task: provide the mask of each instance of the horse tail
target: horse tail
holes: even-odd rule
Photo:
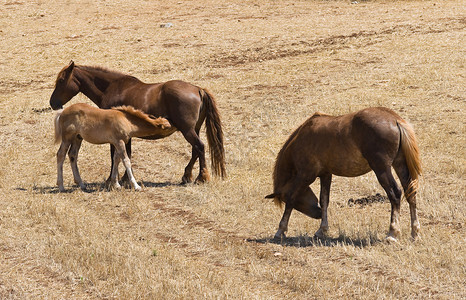
[[[223,134],[220,117],[216,104],[215,100],[213,96],[210,92],[205,89],[200,89],[200,95],[202,100],[205,107],[206,115],[206,132],[209,146],[209,150],[211,155],[211,161],[212,167],[214,174],[223,178],[226,177],[225,162],[225,154],[223,142]]]
[[[405,193],[406,200],[408,199],[415,193],[416,193],[419,187],[419,177],[422,173],[421,163],[420,156],[417,139],[414,132],[413,128],[410,124],[403,120],[398,120],[397,123],[401,136],[401,148],[405,157],[411,180],[411,181]]]
[[[54,143],[57,144],[61,142],[62,136],[62,129],[59,123],[59,119],[63,111],[63,109],[59,109],[61,110],[58,110],[54,118],[54,125],[55,139]]]

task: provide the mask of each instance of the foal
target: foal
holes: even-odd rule
[[[163,118],[158,118],[154,119],[140,111],[128,106],[122,106],[111,109],[100,109],[83,103],[79,103],[70,106],[58,112],[55,118],[55,143],[62,142],[57,153],[57,182],[60,192],[65,191],[63,184],[63,165],[67,152],[69,157],[75,183],[79,185],[81,189],[86,189],[78,172],[77,161],[78,153],[83,139],[94,144],[99,144],[110,143],[115,147],[116,151],[113,158],[114,163],[111,174],[111,185],[116,188],[121,188],[117,178],[118,174],[118,167],[120,160],[122,160],[134,189],[139,191],[141,188],[137,183],[131,171],[131,164],[124,145],[133,137],[141,137],[153,135],[169,135],[177,129],[171,126],[167,119]]]

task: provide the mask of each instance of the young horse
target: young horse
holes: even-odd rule
[[[83,139],[91,143],[96,144],[111,143],[116,149],[113,158],[113,165],[111,175],[111,183],[114,187],[119,188],[118,178],[118,166],[121,159],[127,171],[131,183],[136,191],[142,189],[137,183],[132,173],[130,160],[125,149],[125,145],[131,137],[141,137],[153,135],[168,135],[177,130],[166,119],[162,118],[153,119],[140,111],[128,106],[123,106],[110,109],[100,109],[83,103],[79,103],[70,106],[57,113],[54,120],[55,128],[55,143],[62,142],[57,153],[57,182],[60,191],[64,191],[63,180],[63,163],[68,152],[75,182],[83,189],[85,188],[78,171],[77,162],[78,153]]]
[[[200,129],[205,119],[206,123],[206,132],[211,155],[212,166],[214,174],[224,177],[226,175],[223,142],[223,133],[219,114],[213,96],[206,90],[182,81],[169,81],[164,83],[146,84],[134,77],[96,67],[78,66],[71,62],[68,66],[62,69],[57,77],[55,88],[50,99],[50,105],[55,110],[60,108],[77,94],[81,92],[85,95],[100,108],[109,108],[124,105],[130,105],[150,115],[168,118],[175,127],[180,130],[185,138],[192,146],[192,157],[185,169],[182,179],[183,183],[192,182],[192,172],[195,161],[199,158],[200,169],[196,182],[208,181],[210,177],[206,166],[204,145],[199,136]],[[144,138],[149,139],[158,139],[168,136],[155,134]],[[131,140],[127,142],[127,153],[131,157]]]
[[[285,203],[285,210],[274,238],[283,238],[287,230],[289,217],[293,208],[298,210],[314,218],[322,218],[320,228],[316,233],[316,237],[324,237],[328,231],[327,211],[332,174],[348,177],[356,177],[373,170],[379,182],[386,192],[391,202],[391,220],[387,240],[392,241],[400,236],[400,227],[399,222],[401,192],[391,172],[392,165],[400,180],[410,208],[411,220],[411,236],[416,239],[420,228],[416,211],[416,193],[418,189],[418,178],[421,173],[419,152],[416,138],[412,127],[392,110],[385,108],[368,108],[358,112],[335,117],[316,113],[293,132],[278,154],[273,175],[274,185],[274,193],[265,197],[274,199],[275,204]],[[321,178],[320,209],[317,205],[317,198],[309,186],[317,177]]]

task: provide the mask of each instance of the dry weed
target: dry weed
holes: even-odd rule
[[[442,1],[232,1],[20,1],[0,2],[0,105],[0,261],[0,299],[62,298],[79,299],[107,298],[182,299],[222,298],[289,299],[465,299],[465,132],[465,7],[460,0]],[[90,191],[83,192],[73,186],[69,164],[64,168],[67,193],[56,192],[56,147],[53,143],[53,113],[47,104],[58,72],[72,58],[77,64],[99,65],[131,74],[149,83],[180,78],[211,90],[217,99],[225,130],[228,178],[203,185],[178,186],[191,148],[179,133],[157,142],[133,140],[133,163],[136,177],[144,184],[143,192],[105,191],[102,184],[110,172],[109,147],[83,144],[79,160],[80,172]],[[398,244],[388,245],[383,242],[389,223],[389,203],[347,206],[348,200],[384,193],[372,173],[355,179],[334,177],[329,210],[330,238],[322,242],[311,237],[320,224],[295,211],[290,219],[288,239],[282,244],[271,241],[282,213],[263,197],[272,191],[271,175],[276,154],[289,134],[315,111],[338,114],[378,105],[390,107],[412,123],[420,141],[424,170],[418,202],[422,238],[414,243],[409,240],[409,213],[406,202],[402,202],[402,238]],[[80,94],[72,102],[90,102]],[[311,186],[318,193],[318,181]],[[170,22],[173,27],[159,27]]]

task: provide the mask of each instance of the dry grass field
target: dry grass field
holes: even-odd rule
[[[465,226],[466,146],[466,7],[463,0],[431,1],[298,1],[282,0],[226,1],[68,0],[2,0],[0,8],[0,299],[381,299],[466,299],[466,231]],[[85,193],[75,186],[67,159],[64,169],[66,193],[59,193],[56,184],[56,152],[59,146],[53,144],[53,113],[48,104],[58,72],[72,59],[79,65],[97,65],[131,74],[148,83],[181,79],[209,89],[216,97],[223,123],[228,177],[200,185],[179,185],[192,150],[179,132],[161,141],[133,140],[133,165],[136,179],[144,186],[140,193],[127,189],[109,192],[102,186],[110,171],[109,146],[83,143],[79,161],[81,174],[89,189]],[[370,106],[389,106],[414,125],[419,140],[424,170],[418,200],[422,239],[411,242],[408,204],[403,199],[401,215],[403,237],[395,245],[383,241],[389,226],[390,206],[388,202],[357,203],[362,199],[384,193],[372,173],[356,178],[333,177],[329,211],[330,235],[325,241],[312,238],[320,223],[295,211],[291,216],[287,238],[281,244],[272,240],[283,212],[263,197],[272,192],[272,171],[276,155],[290,133],[315,111],[338,115]],[[80,93],[70,103],[91,102]],[[311,186],[318,195],[319,181]],[[206,142],[204,128],[200,138]]]

